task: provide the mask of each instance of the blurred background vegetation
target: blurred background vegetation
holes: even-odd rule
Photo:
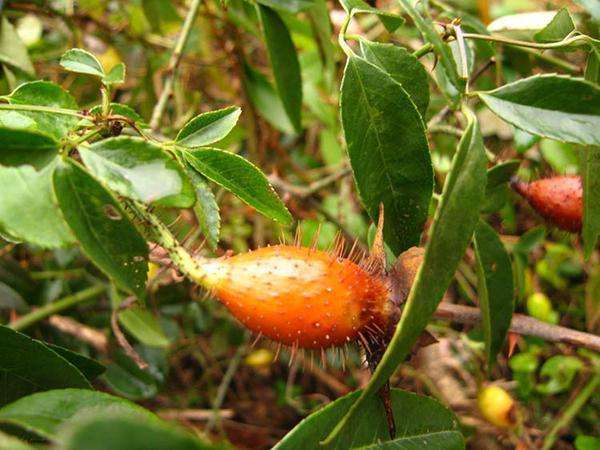
[[[371,224],[358,199],[348,167],[339,124],[338,93],[344,57],[334,38],[344,14],[339,4],[319,0],[314,8],[299,14],[282,14],[299,53],[304,95],[302,134],[297,134],[283,113],[269,74],[269,65],[253,5],[240,0],[203,1],[181,58],[170,99],[158,125],[151,119],[169,73],[169,59],[190,2],[153,0],[1,1],[0,61],[3,69],[0,93],[7,94],[23,80],[42,78],[62,85],[85,106],[99,103],[99,87],[93,79],[59,70],[58,59],[70,47],[85,48],[97,56],[107,70],[123,61],[127,66],[126,82],[116,89],[114,101],[131,106],[156,133],[170,138],[197,113],[238,104],[244,112],[234,131],[215,146],[243,155],[267,173],[302,230],[304,244],[309,245],[318,229],[318,247],[329,248],[337,232],[367,248]],[[98,388],[135,400],[166,418],[180,422],[194,430],[248,449],[270,448],[309,412],[366,383],[369,374],[355,348],[342,363],[338,354],[330,353],[326,369],[307,355],[290,362],[286,349],[276,356],[275,346],[263,340],[251,345],[251,338],[216,301],[203,301],[207,294],[152,263],[149,268],[150,311],[129,310],[120,314],[121,327],[150,368],[141,371],[119,348],[110,331],[111,310],[121,300],[107,294],[28,328],[30,335],[97,358],[109,368],[96,383]],[[528,337],[511,336],[511,357],[504,352],[491,377],[518,399],[523,426],[510,432],[486,421],[477,408],[477,393],[484,378],[484,351],[480,329],[434,321],[429,328],[440,344],[424,348],[398,372],[392,384],[437,398],[458,413],[472,449],[504,449],[540,440],[561,419],[600,362],[596,353]],[[503,187],[490,195],[486,209],[515,261],[518,291],[516,310],[548,322],[595,333],[600,330],[600,263],[597,251],[584,263],[580,237],[544,227],[526,203]],[[0,242],[0,314],[5,324],[30,310],[82,290],[102,276],[76,248],[47,251],[31,245]],[[532,137],[483,110],[479,116],[487,147],[495,160],[520,159],[519,177],[528,180],[555,173],[578,173],[578,146]],[[459,11],[464,23],[485,24],[507,14],[568,8],[581,29],[597,37],[600,24],[600,4],[595,0],[566,1],[552,0],[430,0],[439,10]],[[204,252],[240,252],[293,236],[294,232],[262,217],[231,194],[214,187],[220,211],[220,239],[214,251],[205,245]],[[477,80],[479,90],[541,71],[582,75],[584,52],[546,52],[541,59],[526,49],[503,47],[494,70],[485,70]],[[596,394],[571,417],[567,432],[554,448],[572,448],[577,435],[600,436],[600,397]],[[422,45],[415,27],[402,27],[391,35],[375,16],[364,15],[352,24],[359,33],[381,42],[394,42],[414,50]],[[429,133],[439,192],[458,140],[451,126],[434,124]],[[474,256],[469,250],[446,297],[455,303],[477,304]],[[191,250],[204,242],[192,212],[164,211],[162,216]],[[427,119],[435,118],[446,102],[434,89]],[[478,41],[478,55],[490,57],[489,43]],[[421,60],[436,77],[435,60],[429,55]],[[393,2],[382,1],[376,6],[397,12]]]

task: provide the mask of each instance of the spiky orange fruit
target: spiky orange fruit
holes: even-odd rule
[[[347,342],[359,339],[361,334],[368,335],[387,328],[389,288],[384,278],[370,272],[352,260],[309,248],[286,245],[277,245],[229,257],[199,261],[202,275],[197,281],[212,291],[214,296],[220,300],[239,321],[252,331],[288,345],[315,349],[342,345]]]
[[[579,232],[582,227],[583,203],[583,195],[581,178],[577,176],[556,176],[528,183],[514,179],[511,184],[514,189],[527,200],[532,207],[543,217],[559,228],[571,232]]]

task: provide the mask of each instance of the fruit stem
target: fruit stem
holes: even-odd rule
[[[181,244],[168,228],[158,217],[151,213],[148,207],[142,203],[132,200],[125,200],[125,203],[134,215],[138,222],[141,222],[140,230],[146,239],[159,245],[167,251],[170,259],[175,267],[192,281],[207,288],[211,287],[206,276],[205,263],[206,259],[192,256]]]

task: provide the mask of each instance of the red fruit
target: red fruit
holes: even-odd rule
[[[196,278],[199,283],[212,290],[214,296],[220,300],[238,320],[251,330],[287,345],[305,348],[323,348],[340,345],[360,338],[360,332],[365,335],[387,329],[389,291],[387,283],[381,276],[372,274],[351,260],[308,248],[280,245],[260,249],[231,257],[199,261],[201,276]]]
[[[531,183],[526,183],[515,179],[511,184],[514,189],[527,200],[532,207],[543,217],[556,226],[561,229],[572,232],[577,232],[581,231],[582,226],[583,204],[582,195],[582,185],[581,178],[577,176],[559,176],[538,180]]]

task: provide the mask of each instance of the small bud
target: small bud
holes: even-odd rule
[[[529,315],[541,321],[548,322],[551,314],[553,312],[553,308],[551,303],[547,296],[541,292],[537,292],[529,296],[527,300],[527,310]]]

